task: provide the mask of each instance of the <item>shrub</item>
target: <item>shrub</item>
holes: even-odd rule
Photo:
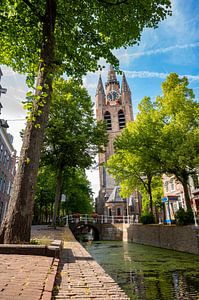
[[[155,218],[152,212],[148,213],[144,213],[142,214],[140,219],[142,224],[154,224],[155,222]]]
[[[184,225],[193,224],[194,222],[194,217],[193,213],[191,209],[189,209],[186,211],[182,208],[181,208],[176,212],[175,216],[177,225],[178,224],[179,225]]]

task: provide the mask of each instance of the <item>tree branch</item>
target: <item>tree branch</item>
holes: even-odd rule
[[[30,9],[35,15],[35,12],[37,16],[41,22],[44,22],[45,19],[44,16],[42,16],[37,8],[28,0],[22,0]]]
[[[123,0],[114,2],[110,2],[105,0],[98,0],[98,2],[99,2],[108,6],[108,5],[113,6],[123,4],[127,4],[128,0]]]

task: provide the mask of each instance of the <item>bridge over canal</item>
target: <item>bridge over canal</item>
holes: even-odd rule
[[[89,240],[89,239],[96,240],[123,240],[123,224],[133,224],[138,222],[138,216],[134,217],[135,216],[111,216],[111,217],[100,215],[84,215],[77,214],[73,215],[69,215],[65,217],[66,221],[66,226],[67,224],[77,239],[84,237]]]

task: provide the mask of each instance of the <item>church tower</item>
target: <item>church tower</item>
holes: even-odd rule
[[[109,141],[104,153],[99,153],[99,166],[100,188],[99,194],[96,205],[96,210],[98,214],[104,214],[105,202],[108,200],[116,185],[113,178],[110,176],[103,165],[114,152],[113,143],[116,136],[121,133],[122,129],[125,127],[128,122],[133,120],[133,112],[131,100],[131,93],[124,73],[123,72],[121,88],[120,90],[120,84],[117,79],[116,74],[114,69],[111,65],[108,72],[107,82],[105,84],[105,89],[100,75],[99,79],[98,84],[96,92],[96,117],[98,121],[104,120],[106,122],[107,126],[108,139]]]

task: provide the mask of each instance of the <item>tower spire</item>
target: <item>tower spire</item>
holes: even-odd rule
[[[103,84],[101,76],[101,75],[100,73],[98,83],[96,91],[96,95],[100,93],[104,95],[105,95]]]
[[[110,65],[108,73],[107,81],[106,86],[109,84],[113,84],[114,83],[119,85],[119,81],[117,79],[115,71],[112,65]]]
[[[122,80],[121,92],[130,92],[130,90],[127,82],[126,77],[123,71]]]

